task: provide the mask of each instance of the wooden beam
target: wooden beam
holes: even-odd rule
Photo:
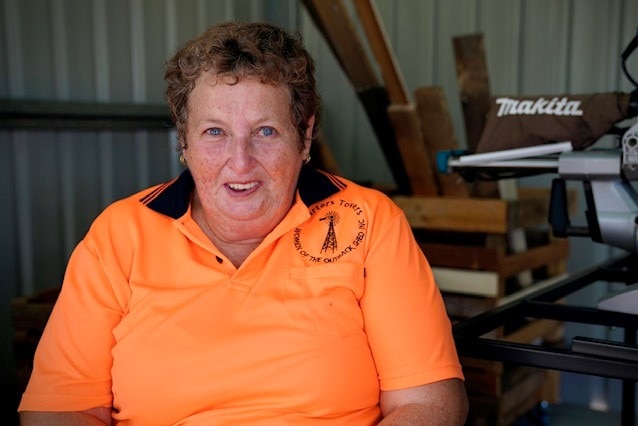
[[[364,108],[384,155],[397,186],[396,193],[403,194],[412,194],[411,183],[405,168],[402,156],[396,142],[395,132],[387,112],[390,102],[387,91],[377,78],[363,46],[358,37],[354,26],[342,1],[338,0],[302,0],[313,21],[324,37],[347,77],[353,86],[359,100]]]
[[[370,0],[354,0],[353,3],[357,12],[360,21],[367,36],[368,42],[379,67],[391,102],[395,104],[405,104],[409,103],[407,88],[396,59],[392,51],[384,28],[381,24],[379,15],[374,3]]]
[[[398,146],[411,184],[412,194],[419,196],[435,196],[439,195],[438,186],[432,168],[430,167],[428,150],[423,142],[423,136],[421,130],[421,124],[414,104],[391,104],[388,108],[388,114],[395,130],[396,140]]]
[[[446,99],[442,87],[422,87],[415,90],[414,97],[424,139],[428,150],[430,166],[433,172],[441,196],[469,197],[470,193],[468,185],[457,173],[442,173],[437,171],[437,153],[441,151],[454,150],[459,148],[454,132],[453,126]]]
[[[518,274],[523,271],[535,269],[550,264],[558,259],[566,259],[569,254],[569,241],[565,239],[556,239],[546,245],[534,248],[529,248],[522,252],[513,254],[502,259],[499,269],[502,277],[511,277]]]
[[[475,153],[483,131],[485,127],[487,114],[490,106],[490,94],[489,79],[482,33],[453,37],[453,43],[457,74],[457,81],[464,121],[467,148],[470,152]],[[478,180],[473,184],[472,195],[480,197],[499,197],[498,187],[495,182]]]
[[[453,38],[458,84],[467,140],[467,147],[470,151],[475,152],[486,122],[486,118],[490,105],[490,88],[482,34],[471,34]]]

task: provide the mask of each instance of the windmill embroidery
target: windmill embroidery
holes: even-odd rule
[[[323,217],[319,219],[321,221],[328,220],[328,231],[321,250],[321,253],[325,253],[329,248],[334,253],[337,248],[337,242],[335,230],[334,225],[339,222],[339,217],[338,212],[330,211]]]

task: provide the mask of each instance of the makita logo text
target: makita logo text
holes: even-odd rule
[[[497,113],[498,118],[505,115],[539,115],[543,114],[547,115],[568,116],[582,116],[584,112],[580,109],[581,101],[570,100],[566,97],[559,98],[555,97],[550,100],[541,97],[535,100],[521,100],[504,97],[495,99],[496,104],[500,106]]]

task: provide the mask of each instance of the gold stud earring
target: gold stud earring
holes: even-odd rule
[[[187,163],[184,155],[182,152],[179,157],[179,162],[183,165],[181,166],[187,167]]]
[[[308,156],[304,161],[305,164],[309,164],[311,160],[311,156],[309,154]]]

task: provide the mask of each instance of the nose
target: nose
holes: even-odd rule
[[[250,168],[254,162],[253,147],[250,135],[236,134],[231,138],[231,142],[228,147],[228,163],[232,169],[239,172],[244,171]]]

